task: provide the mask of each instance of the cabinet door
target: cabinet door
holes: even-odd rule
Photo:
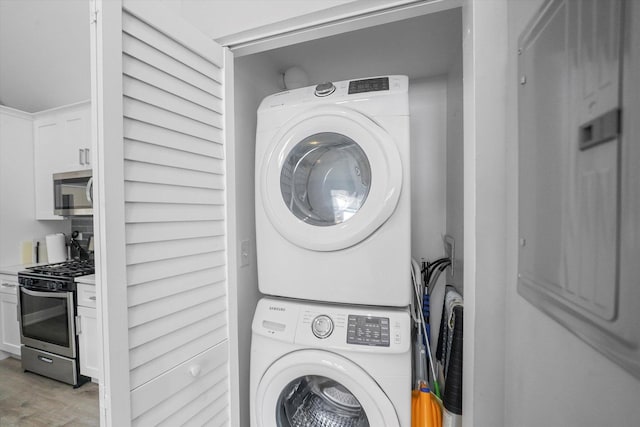
[[[226,207],[225,146],[224,86],[224,50],[189,24],[154,2],[108,0],[99,3],[97,20],[92,27],[96,50],[92,59],[97,103],[97,151],[101,162],[94,166],[95,188],[94,221],[108,226],[107,233],[97,235],[100,246],[97,276],[101,284],[98,307],[104,327],[102,384],[105,395],[109,397],[105,422],[109,425],[181,425],[189,423],[196,413],[206,415],[199,424],[212,424],[219,414],[228,414],[228,352],[222,352],[222,376],[214,378],[198,365],[188,370],[178,386],[152,390],[144,386],[210,349],[228,344]],[[224,384],[220,393],[210,393],[219,382]],[[208,413],[212,406],[220,407],[217,415]]]
[[[101,378],[99,364],[99,349],[100,343],[97,324],[96,309],[79,306],[77,309],[77,314],[80,320],[80,330],[78,334],[80,365],[80,374],[99,380]]]
[[[0,291],[0,344],[0,350],[2,350],[18,356],[20,355],[20,339],[19,324],[17,318],[17,296],[15,292],[17,282],[8,281],[3,278],[0,284],[2,288]],[[9,292],[5,293],[7,289]]]
[[[62,171],[71,171],[91,168],[91,146],[90,123],[90,104],[82,104],[62,113],[59,122],[62,129],[62,139],[60,142],[60,150],[64,152],[64,159],[61,165]]]
[[[52,175],[57,172],[60,172],[59,165],[63,162],[59,142],[61,138],[61,128],[57,119],[55,116],[48,116],[44,118],[36,119],[34,123],[34,166],[35,198],[35,217],[39,220],[64,219],[60,216],[54,215],[53,192],[53,184]]]

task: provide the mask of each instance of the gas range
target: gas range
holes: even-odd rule
[[[30,267],[27,270],[19,272],[18,277],[20,285],[33,289],[71,291],[76,290],[74,278],[95,273],[94,260],[73,260],[59,263]]]
[[[79,362],[79,350],[77,336],[77,294],[74,278],[94,273],[94,260],[74,260],[58,263],[31,267],[18,273],[19,289],[18,307],[21,336],[21,362],[23,370],[32,372],[73,385],[78,387],[91,379],[80,373]]]

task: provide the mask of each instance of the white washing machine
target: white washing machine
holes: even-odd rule
[[[408,81],[407,76],[386,76],[382,77],[327,83],[280,93],[266,97],[259,106],[256,145],[256,222],[259,289],[264,294],[311,300],[387,306],[405,306],[411,303],[410,268],[410,175]]]
[[[252,327],[250,386],[251,427],[339,427],[408,427],[411,423],[411,375],[410,316],[407,309],[322,304],[279,298],[263,298],[257,305]]]

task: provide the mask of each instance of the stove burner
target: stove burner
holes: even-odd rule
[[[95,272],[93,260],[73,260],[59,263],[30,267],[26,269],[33,273],[59,277],[75,277],[93,274]]]

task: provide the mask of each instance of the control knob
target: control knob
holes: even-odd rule
[[[327,96],[333,93],[336,89],[335,85],[331,82],[326,82],[324,83],[318,84],[315,89],[315,95],[319,97],[322,97]]]
[[[333,331],[334,327],[333,321],[329,316],[325,315],[320,315],[315,317],[312,323],[312,331],[317,338],[323,339],[329,337]]]

